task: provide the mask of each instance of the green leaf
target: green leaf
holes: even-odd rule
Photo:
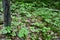
[[[27,28],[24,27],[23,29],[23,27],[19,30],[18,35],[20,38],[25,36],[28,35],[29,31],[28,32]]]
[[[16,36],[16,33],[14,32],[13,31],[11,35],[13,36]]]

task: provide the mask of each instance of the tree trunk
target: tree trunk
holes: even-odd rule
[[[4,15],[4,26],[11,26],[11,19],[10,8],[10,0],[2,0],[3,7]]]

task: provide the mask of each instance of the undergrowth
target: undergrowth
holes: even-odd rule
[[[12,18],[11,27],[4,27],[1,31],[0,29],[0,34],[4,34],[8,36],[9,38],[19,36],[17,37],[22,38],[26,40],[30,39],[31,40],[42,40],[40,39],[45,40],[52,40],[52,38],[56,37],[58,37],[53,34],[57,33],[57,35],[60,35],[60,12],[51,10],[49,9],[47,9],[43,7],[44,8],[35,7],[35,3],[26,3],[20,2],[12,3],[11,1],[11,16]],[[0,7],[1,8],[0,10],[2,13],[2,8]]]

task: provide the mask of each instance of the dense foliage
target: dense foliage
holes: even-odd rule
[[[34,0],[32,1],[32,0],[27,0],[25,1],[25,0],[20,1],[20,0],[11,0],[11,8],[10,8],[11,10],[10,11],[11,11],[12,24],[11,24],[11,27],[4,27],[0,30],[0,34],[5,34],[7,38],[9,38],[9,40],[15,40],[15,38],[16,38],[16,40],[18,40],[16,37],[20,38],[20,39],[25,39],[25,40],[52,40],[53,38],[57,38],[60,37],[60,10],[59,10],[60,8],[59,7],[60,7],[59,3],[60,4],[60,1],[59,0],[48,0],[48,1],[47,0]],[[1,13],[0,14],[3,15],[3,8],[2,8],[2,2],[0,1],[0,4],[1,6],[0,6],[0,11]],[[8,40],[8,39],[7,39]]]

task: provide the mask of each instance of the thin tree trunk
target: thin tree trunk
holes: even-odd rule
[[[4,26],[11,26],[11,19],[10,8],[10,0],[2,0],[3,7],[4,15]]]

